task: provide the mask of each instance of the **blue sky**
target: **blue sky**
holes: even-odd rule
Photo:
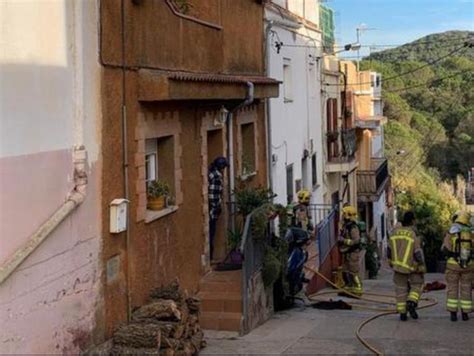
[[[474,31],[474,0],[326,0],[326,5],[335,10],[336,39],[339,45],[356,41],[356,27],[361,24],[366,24],[368,28],[376,29],[364,32],[361,38],[361,44],[366,45],[400,44],[412,41],[428,34],[453,30],[469,30]],[[365,49],[361,54],[369,50]]]

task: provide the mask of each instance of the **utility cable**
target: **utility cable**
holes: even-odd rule
[[[414,42],[403,44],[384,44],[362,45],[359,47],[364,48],[387,48],[394,47],[392,48],[400,47],[416,45],[423,44],[438,44],[443,41],[439,40],[439,41]],[[435,47],[438,48],[447,48],[451,47],[456,43],[465,42],[463,41],[469,40],[469,37],[463,37],[465,38],[452,39],[448,40],[444,40],[444,42],[449,42],[449,44]],[[284,47],[307,48],[325,48],[325,46],[314,46],[306,45],[288,44],[282,43],[281,46]],[[345,48],[345,45],[335,45],[334,48]]]
[[[388,81],[410,74],[414,73],[420,70],[429,66],[431,66],[443,60],[464,49],[469,46],[469,43],[464,43],[463,46],[455,48],[455,49],[451,51],[447,54],[440,57],[432,61],[426,63],[413,69],[407,71],[387,78],[381,80],[382,83]],[[361,85],[365,85],[372,84],[371,80],[370,82],[354,83],[349,83],[346,85],[350,86]],[[329,86],[340,85],[338,84],[325,83],[326,86]]]
[[[394,93],[420,87],[424,87],[425,86],[428,88],[444,80],[452,78],[465,73],[472,73],[472,70],[464,70],[466,71],[461,71],[448,76],[446,76],[438,78],[431,79],[428,81],[410,86],[398,89],[390,90],[385,90],[385,92]]]

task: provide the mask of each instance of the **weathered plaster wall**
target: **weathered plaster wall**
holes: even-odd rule
[[[100,309],[100,273],[98,257],[100,252],[98,139],[96,131],[100,124],[99,95],[99,67],[97,57],[97,10],[95,1],[74,1],[64,0],[33,2],[7,0],[0,2],[0,20],[2,24],[0,60],[0,115],[2,119],[0,135],[0,263],[2,263],[19,247],[28,240],[32,233],[63,203],[74,184],[73,177],[72,150],[75,145],[84,145],[88,155],[87,173],[88,177],[87,197],[82,205],[71,214],[48,238],[0,287],[0,323],[2,330],[0,341],[0,353],[22,354],[31,353],[78,353],[92,342],[92,335]]]
[[[207,259],[208,248],[207,243],[208,230],[206,193],[208,160],[203,132],[203,119],[211,112],[217,111],[225,104],[231,107],[237,103],[223,100],[219,102],[201,101],[153,101],[148,97],[139,102],[138,68],[179,70],[201,72],[239,74],[262,74],[263,66],[262,47],[263,35],[263,6],[254,0],[192,1],[193,7],[189,15],[211,22],[223,29],[209,27],[174,15],[164,1],[141,1],[137,6],[131,1],[124,1],[126,61],[125,93],[126,97],[130,223],[128,248],[126,233],[110,235],[107,226],[101,227],[104,236],[103,255],[103,281],[105,302],[105,319],[101,326],[109,336],[115,326],[127,319],[127,310],[145,302],[151,289],[178,278],[182,286],[192,292],[196,291],[201,276],[209,267]],[[121,9],[116,0],[101,0],[101,26],[102,30],[101,51],[104,64],[102,95],[103,103],[103,128],[101,135],[103,142],[103,164],[101,172],[106,183],[102,187],[102,218],[107,221],[109,214],[109,204],[113,199],[125,197],[122,153],[122,70],[112,66],[121,64]],[[143,220],[144,193],[143,170],[144,161],[143,140],[148,133],[140,128],[140,119],[151,116],[156,120],[167,117],[179,122],[179,158],[182,198],[178,200],[178,208],[175,212],[148,223]],[[258,123],[257,140],[264,147],[258,150],[259,169],[256,176],[251,179],[250,185],[266,185],[266,161],[264,111],[263,102],[255,106]],[[234,151],[237,152],[238,112],[234,121]],[[225,88],[217,83],[211,88]],[[183,80],[179,85],[190,86]],[[240,85],[243,93],[246,85]]]
[[[262,50],[263,37],[255,34],[263,34],[263,6],[252,0],[220,0],[193,1],[192,15],[222,27],[221,29],[206,26],[175,16],[164,1],[144,1],[135,6],[131,1],[125,2],[127,63],[134,66],[144,66],[165,69],[182,69],[190,71],[252,74],[261,73],[263,67]],[[100,5],[103,16],[102,27],[105,39],[102,43],[104,61],[108,63],[121,64],[121,54],[120,8],[115,0],[103,0]],[[210,13],[209,8],[215,9]],[[245,26],[241,25],[245,20]]]

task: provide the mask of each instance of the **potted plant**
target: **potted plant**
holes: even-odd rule
[[[148,187],[147,194],[147,208],[151,210],[160,210],[164,208],[166,204],[166,200],[170,193],[170,189],[167,183],[159,180],[154,180],[156,181],[152,181]]]

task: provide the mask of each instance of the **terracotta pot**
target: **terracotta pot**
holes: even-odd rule
[[[162,210],[165,206],[165,196],[162,196],[158,197],[148,197],[147,205],[147,209],[152,210]]]

